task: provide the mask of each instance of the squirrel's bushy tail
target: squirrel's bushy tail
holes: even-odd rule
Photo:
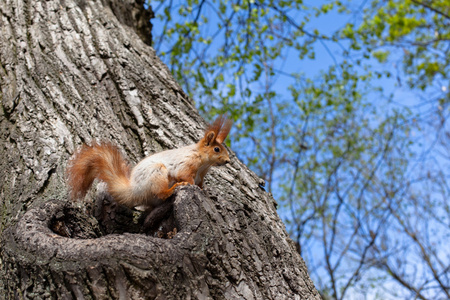
[[[80,151],[74,155],[69,164],[67,170],[68,183],[71,189],[71,198],[75,199],[79,197],[84,197],[91,186],[95,178],[97,178],[106,183],[108,191],[115,200],[122,204],[126,204],[131,192],[129,176],[130,176],[130,170],[128,165],[124,159],[118,148],[108,143],[96,144],[92,146],[83,145]]]

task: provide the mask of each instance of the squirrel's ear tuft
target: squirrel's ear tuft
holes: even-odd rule
[[[232,126],[232,122],[230,119],[226,118],[225,119],[218,134],[216,138],[216,141],[221,144],[226,138],[230,131]]]
[[[215,133],[215,138],[217,142],[221,144],[224,141],[232,127],[232,121],[227,118],[227,117],[223,115],[219,115],[216,119],[209,127],[206,132],[207,132],[207,135],[211,131]]]

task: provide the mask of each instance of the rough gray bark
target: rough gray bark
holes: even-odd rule
[[[93,193],[89,194],[85,203],[71,204],[68,200],[64,176],[67,160],[81,143],[102,140],[114,141],[133,163],[150,153],[193,143],[201,137],[204,124],[190,101],[148,44],[150,40],[149,25],[145,21],[151,14],[143,9],[139,1],[93,1],[53,0],[43,1],[3,0],[0,4],[0,98],[0,147],[1,167],[0,196],[1,206],[0,294],[8,299],[50,298],[191,299],[316,299],[320,298],[308,276],[306,269],[276,212],[274,199],[260,187],[260,180],[231,153],[232,164],[214,170],[207,176],[204,191],[194,186],[183,187],[151,217],[119,207],[101,193],[94,206]]]

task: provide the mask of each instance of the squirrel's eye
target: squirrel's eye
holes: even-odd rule
[[[215,147],[214,150],[216,152],[220,152],[220,148],[219,147]]]

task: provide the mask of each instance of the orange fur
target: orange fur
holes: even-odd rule
[[[108,192],[117,200],[126,198],[126,191],[129,187],[129,168],[118,148],[108,143],[103,144],[95,144],[92,146],[83,145],[80,151],[74,156],[69,164],[67,171],[68,178],[68,182],[71,187],[71,195],[72,199],[80,197],[84,197],[96,177],[108,184]]]

